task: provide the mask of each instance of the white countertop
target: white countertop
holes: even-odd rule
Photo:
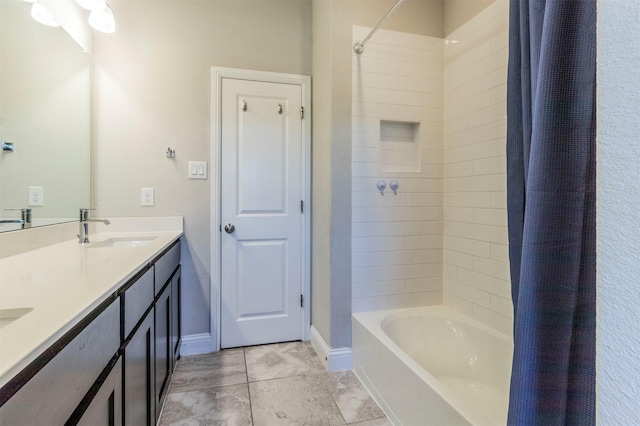
[[[0,259],[0,309],[23,308],[34,308],[30,312],[0,329],[0,387],[5,384],[47,348],[158,255],[182,235],[182,218],[178,218],[179,226],[160,227],[155,231],[153,226],[133,227],[144,232],[125,232],[128,226],[121,226],[116,220],[112,232],[105,232],[107,227],[96,227],[99,233],[90,234],[91,243],[85,245],[79,244],[77,238]],[[110,238],[120,237],[156,237],[145,245],[134,247],[112,247],[90,248],[95,244]]]

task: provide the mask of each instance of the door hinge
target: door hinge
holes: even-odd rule
[[[301,119],[304,119],[304,106],[301,106],[300,113]]]
[[[300,298],[300,307],[303,307],[303,296],[301,293]]]
[[[304,213],[304,202],[302,199],[300,202],[300,212],[303,213]]]

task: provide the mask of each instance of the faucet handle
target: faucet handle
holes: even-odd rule
[[[92,210],[96,210],[93,208],[80,208],[79,211],[79,219],[81,222],[89,219],[89,211]]]

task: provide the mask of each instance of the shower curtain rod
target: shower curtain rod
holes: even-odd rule
[[[404,0],[397,0],[396,4],[386,13],[378,23],[362,41],[355,43],[353,48],[355,53],[359,54],[363,53],[365,43],[369,40],[382,24],[395,10]]]

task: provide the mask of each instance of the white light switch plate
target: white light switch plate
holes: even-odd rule
[[[188,161],[188,179],[207,179],[207,162],[195,161]]]

